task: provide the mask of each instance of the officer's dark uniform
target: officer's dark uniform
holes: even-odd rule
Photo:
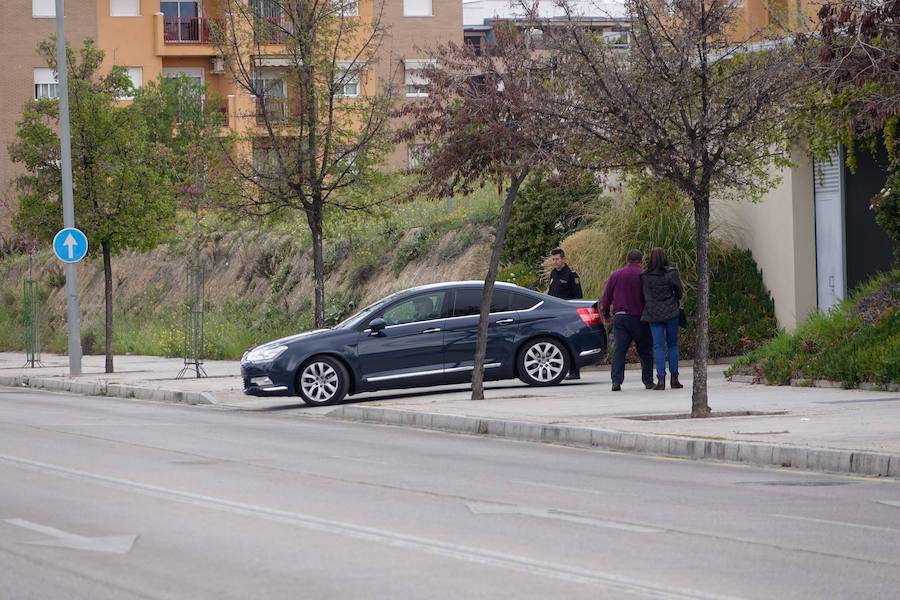
[[[548,295],[564,299],[578,299],[582,298],[582,288],[577,273],[565,264],[561,270],[553,269],[550,276],[550,286],[548,291]]]
[[[561,270],[552,269],[550,277],[550,286],[548,291],[548,295],[564,299],[579,299],[583,297],[581,284],[577,273],[565,264]],[[569,379],[580,379],[580,370],[577,364],[572,364],[569,370]]]

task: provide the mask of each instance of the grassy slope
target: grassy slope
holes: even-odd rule
[[[748,374],[764,378],[771,383],[788,384],[794,379],[828,379],[841,382],[844,387],[854,387],[863,382],[879,385],[900,383],[900,269],[872,279],[858,289],[846,300],[826,313],[814,313],[791,334],[783,333],[769,343],[736,362],[728,374]]]

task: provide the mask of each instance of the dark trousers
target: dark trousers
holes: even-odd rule
[[[652,362],[653,364],[651,334],[648,324],[641,322],[640,317],[623,314],[616,314],[612,320],[612,325],[614,345],[611,363],[611,379],[613,384],[621,384],[624,380],[625,359],[627,350],[634,341],[641,365],[643,384],[653,384]]]

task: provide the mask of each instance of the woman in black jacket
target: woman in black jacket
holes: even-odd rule
[[[650,253],[647,269],[641,274],[641,280],[644,298],[644,307],[641,320],[649,324],[653,338],[654,354],[657,371],[657,383],[654,389],[665,390],[666,360],[667,353],[672,388],[683,388],[678,379],[678,319],[683,289],[677,270],[669,265],[666,252],[663,248],[656,247]]]

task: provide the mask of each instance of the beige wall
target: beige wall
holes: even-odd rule
[[[461,45],[463,41],[462,6],[461,0],[432,0],[433,17],[403,17],[403,0],[385,0],[384,22],[390,26],[390,33],[386,38],[379,59],[377,74],[379,79],[386,79],[393,75],[393,83],[398,95],[399,103],[417,101],[405,98],[403,59],[417,59],[428,58],[427,49],[452,41]],[[406,168],[408,164],[407,144],[398,144],[388,156],[387,167],[392,170]]]
[[[34,98],[34,68],[47,68],[46,62],[35,52],[38,43],[55,33],[55,18],[33,18],[32,13],[32,0],[0,0],[0,59],[4,65],[0,72],[0,187],[0,199],[15,201],[16,193],[9,180],[20,172],[20,168],[9,161],[7,146],[15,137],[16,123],[20,120],[24,103]],[[96,38],[97,32],[96,12],[91,1],[88,10],[83,9],[85,2],[74,2],[70,0],[66,5],[66,38],[71,47],[78,49],[86,38]],[[10,234],[11,209],[0,208],[0,234],[5,240]]]
[[[781,185],[767,193],[759,203],[733,203],[715,202],[712,209],[714,226],[718,224],[735,236],[735,241],[742,247],[750,249],[763,274],[763,278],[775,301],[776,317],[780,326],[791,331],[809,314],[815,310],[817,305],[814,201],[813,192],[813,174],[811,161],[803,154],[797,153],[793,158],[798,168],[783,170]]]

